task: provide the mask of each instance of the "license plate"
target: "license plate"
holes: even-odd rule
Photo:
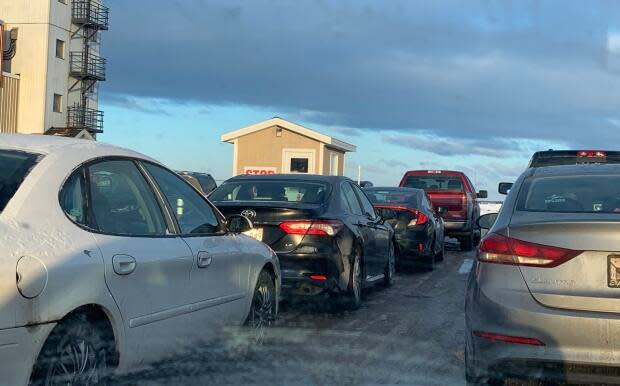
[[[613,288],[620,288],[620,256],[614,255],[608,257],[608,287]]]
[[[245,232],[243,232],[244,234],[249,236],[259,241],[262,241],[263,237],[263,229],[261,228],[253,228]]]

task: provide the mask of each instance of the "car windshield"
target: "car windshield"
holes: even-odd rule
[[[2,212],[8,203],[17,191],[28,174],[33,167],[38,161],[40,156],[33,154],[19,151],[7,150],[0,150],[0,212]]]
[[[408,176],[403,186],[408,187],[428,190],[463,191],[463,183],[459,177],[443,176]]]
[[[247,201],[268,202],[294,202],[310,204],[320,204],[325,202],[330,192],[329,185],[325,183],[317,182],[309,182],[292,180],[290,181],[285,180],[273,181],[245,180],[243,181],[233,181],[225,183],[212,192],[209,198],[215,202]]]
[[[517,210],[523,211],[544,212],[587,213],[620,213],[620,175],[571,175],[569,176],[554,176],[536,177],[526,180],[519,193]]]
[[[365,190],[366,194],[370,200],[374,204],[403,204],[416,205],[418,198],[418,194],[414,192],[407,192],[391,190],[381,190],[369,189]]]

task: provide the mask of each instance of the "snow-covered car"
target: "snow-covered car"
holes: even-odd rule
[[[277,257],[271,248],[239,232],[251,228],[250,221],[239,216],[226,222],[220,212],[201,194],[182,178],[156,161],[133,151],[90,141],[31,135],[0,135],[0,383],[12,385],[34,384],[96,384],[113,370],[121,371],[162,359],[184,349],[220,336],[226,327],[249,324],[252,340],[260,338],[277,314],[281,278]]]

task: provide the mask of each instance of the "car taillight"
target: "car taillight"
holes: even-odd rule
[[[498,341],[500,342],[511,343],[528,345],[539,346],[546,346],[543,342],[538,339],[534,338],[505,335],[487,332],[477,331],[473,331],[473,334],[478,337],[493,341]]]
[[[294,221],[288,221],[284,222],[279,225],[282,230],[288,234],[314,235],[325,236],[334,236],[345,226],[340,220],[296,220]]]
[[[588,150],[586,151],[578,151],[577,154],[578,157],[606,157],[607,155],[607,153],[603,151],[592,150]]]
[[[494,233],[489,233],[481,241],[478,251],[477,259],[482,262],[491,263],[528,266],[548,268],[555,267],[577,256],[583,252],[575,250],[543,245],[524,241],[508,237]]]
[[[408,226],[412,226],[423,225],[427,223],[428,221],[428,216],[418,210],[410,209],[409,212],[413,214],[415,218],[410,220]]]

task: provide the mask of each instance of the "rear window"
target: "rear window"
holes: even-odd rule
[[[225,183],[215,190],[209,197],[212,201],[253,201],[276,202],[296,202],[312,204],[324,203],[330,193],[329,184],[318,182],[294,181],[268,181],[246,180]]]
[[[463,191],[463,183],[459,177],[451,176],[411,176],[407,177],[403,186],[406,187],[428,190],[462,191]]]
[[[4,150],[0,150],[0,165],[3,165],[0,169],[0,212],[2,212],[10,200],[14,195],[32,168],[38,161],[40,156],[35,154],[17,151]]]
[[[418,200],[418,195],[414,192],[391,191],[389,190],[365,190],[365,192],[368,197],[373,204],[409,204],[416,205]]]
[[[205,193],[209,193],[210,192],[216,188],[216,184],[212,177],[211,176],[199,175],[201,174],[197,175],[196,176],[202,188]]]
[[[519,193],[517,204],[517,210],[523,211],[542,212],[587,213],[620,213],[620,175],[572,175],[567,176],[532,177],[526,180]]]

